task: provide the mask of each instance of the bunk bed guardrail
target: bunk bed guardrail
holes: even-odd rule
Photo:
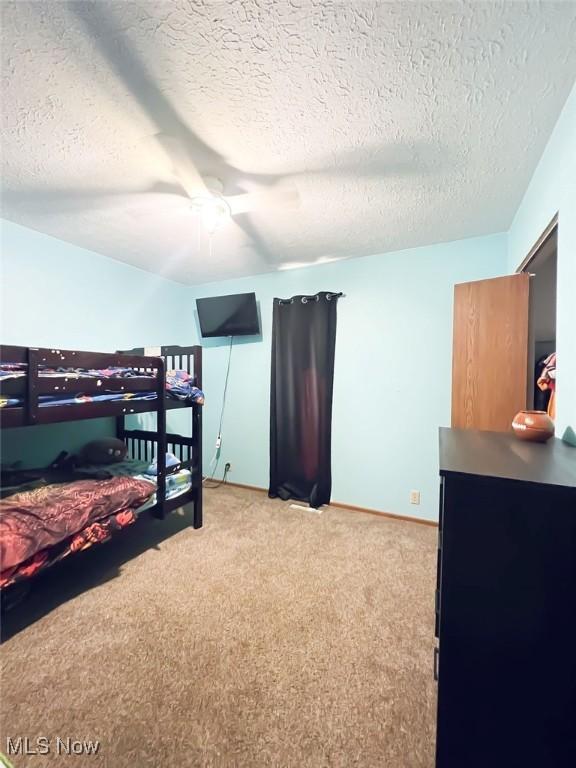
[[[23,401],[21,405],[0,408],[0,425],[5,428],[113,416],[123,413],[134,413],[157,410],[160,400],[125,400],[82,402],[63,405],[41,405],[40,396],[74,394],[80,391],[89,396],[105,392],[121,393],[140,392],[164,392],[165,363],[161,357],[146,357],[142,355],[122,355],[118,353],[106,353],[1,345],[0,350],[0,364],[17,364],[25,367],[25,377],[12,379],[0,380],[0,395],[5,398],[16,397]],[[66,372],[79,369],[94,370],[105,368],[131,368],[141,371],[143,375],[126,378],[112,375],[104,379],[96,377],[79,379]],[[61,375],[41,376],[41,367],[56,369],[62,369]]]

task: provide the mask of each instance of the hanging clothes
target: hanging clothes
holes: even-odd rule
[[[269,496],[307,501],[313,508],[329,503],[331,494],[331,427],[336,328],[336,307],[339,294],[322,292],[312,296],[297,296],[284,300],[275,298],[273,305],[270,434],[270,475]]]
[[[543,369],[537,381],[537,386],[542,392],[550,391],[550,396],[547,409],[548,414],[554,421],[556,413],[556,353],[551,353],[544,361]]]
[[[546,361],[550,354],[546,354],[541,356],[536,362],[534,372],[534,397],[533,408],[536,410],[547,411],[550,398],[552,393],[550,389],[546,388],[544,391],[539,387],[538,382],[542,375],[545,367]]]

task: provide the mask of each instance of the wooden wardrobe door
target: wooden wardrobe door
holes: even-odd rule
[[[455,285],[454,306],[452,388],[452,427],[508,432],[515,413],[526,407],[527,395],[529,312],[529,274],[522,273],[504,277]]]

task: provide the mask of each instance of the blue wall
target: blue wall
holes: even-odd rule
[[[228,460],[232,464],[231,481],[267,488],[269,463],[269,404],[272,298],[322,290],[343,291],[347,295],[339,301],[333,415],[333,500],[359,506],[437,520],[438,467],[437,428],[450,422],[453,284],[507,273],[506,235],[495,235],[386,254],[200,286],[192,290],[195,297],[255,290],[261,307],[263,340],[247,340],[234,346],[218,474]],[[214,452],[228,350],[226,341],[204,341],[205,417],[205,469]],[[409,494],[411,489],[421,490],[421,506],[410,505]]]
[[[0,326],[2,343],[27,346],[40,346],[107,351],[138,346],[189,342],[191,321],[181,322],[188,315],[190,288],[9,222],[1,221],[0,240],[2,254],[0,279]],[[62,449],[75,451],[89,439],[110,432],[110,422],[98,420],[67,424],[8,430],[2,434],[2,461],[11,462],[26,456],[26,466],[43,466]],[[151,302],[160,302],[158,311]]]
[[[510,273],[515,271],[555,214],[559,213],[558,240],[557,335],[558,371],[557,434],[561,436],[571,429],[576,431],[576,85],[569,97],[542,156],[509,231],[508,246],[509,253],[508,260]]]

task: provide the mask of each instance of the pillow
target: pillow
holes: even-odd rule
[[[122,440],[115,438],[103,438],[87,443],[82,450],[82,457],[83,461],[89,464],[109,464],[123,461],[127,453],[127,446]]]

